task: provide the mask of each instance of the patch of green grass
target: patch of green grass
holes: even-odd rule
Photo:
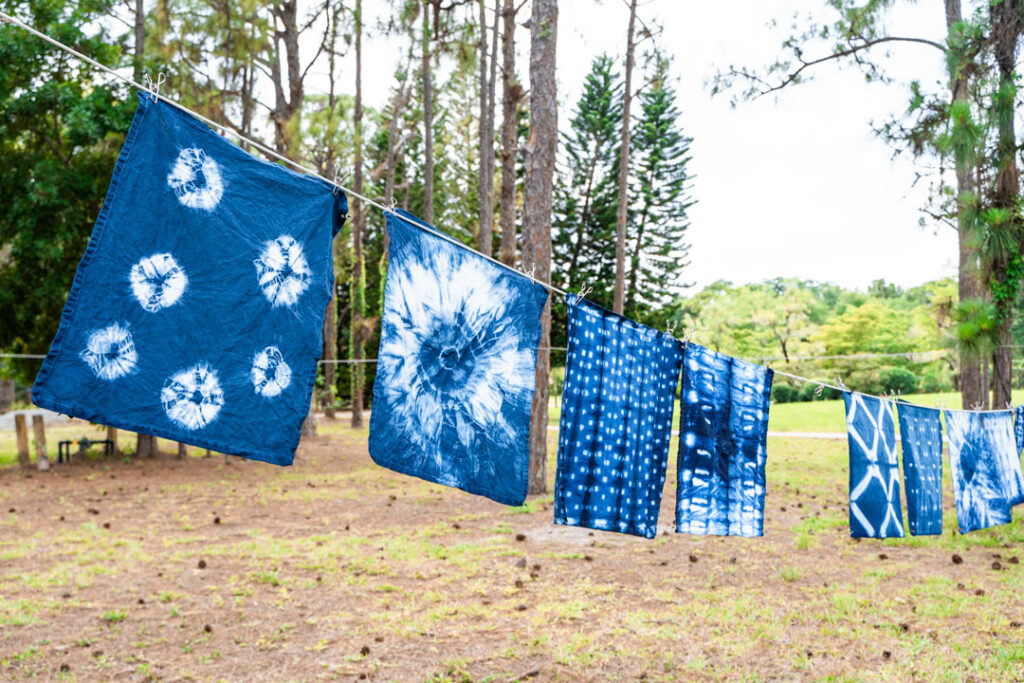
[[[109,625],[123,622],[127,615],[127,612],[122,610],[112,610],[106,612],[102,615],[102,619]]]

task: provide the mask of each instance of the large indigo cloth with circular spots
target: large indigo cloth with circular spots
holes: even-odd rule
[[[942,431],[940,410],[897,402],[902,449],[903,468],[909,532],[914,535],[936,535],[942,533]]]
[[[856,393],[844,392],[849,453],[849,503],[851,536],[875,538],[904,537],[894,416],[891,401]]]
[[[562,400],[553,522],[649,537],[655,537],[667,465],[672,419],[682,357],[682,345],[671,336],[627,319],[570,294],[567,298],[568,320],[568,351]]]
[[[322,324],[333,285],[332,241],[348,210],[345,196],[322,181],[255,158],[182,111],[143,94],[111,179],[107,196],[74,280],[59,327],[31,394],[37,405],[87,420],[277,464],[291,464],[310,401],[322,348]]]
[[[502,267],[405,219],[389,213],[386,224],[390,239],[381,336],[371,415],[369,449],[374,462],[396,471],[477,494],[508,505],[522,505],[528,486],[530,417],[542,312],[547,301],[547,290],[526,277]]]
[[[766,441],[771,387],[774,373],[768,368],[728,356],[692,343],[686,345],[683,366],[676,520],[676,531],[695,534],[726,535],[754,537],[763,535],[765,485]]]
[[[963,533],[1011,522],[1013,506],[1024,501],[1024,479],[1015,446],[1011,411],[978,412],[972,411],[945,411],[951,469],[959,530]]]

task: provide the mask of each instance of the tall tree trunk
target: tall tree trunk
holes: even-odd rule
[[[983,292],[976,248],[972,246],[972,234],[971,212],[969,208],[970,198],[975,190],[972,175],[973,159],[962,158],[963,152],[957,151],[961,158],[955,158],[955,169],[957,182],[958,208],[957,214],[959,245],[958,294],[960,302],[981,297]],[[960,369],[960,386],[963,408],[977,407],[988,408],[989,391],[987,373],[983,371],[983,361],[975,355],[961,348],[959,355]],[[949,60],[954,70],[949,76],[953,103],[967,103],[968,96],[967,70]],[[945,0],[945,8],[947,28],[951,36],[955,26],[962,21],[961,0]]]
[[[518,150],[517,127],[517,116],[519,104],[522,97],[522,88],[515,77],[515,19],[516,15],[515,0],[504,0],[502,12],[503,26],[502,30],[503,112],[501,143],[501,188],[500,192],[501,216],[501,235],[500,260],[507,265],[514,266],[516,261],[516,217],[517,213],[515,164]]]
[[[362,201],[355,197],[352,229],[353,251],[352,293],[351,302],[351,358],[356,361],[351,367],[352,389],[352,428],[358,428],[363,426],[363,393],[365,377],[365,368],[362,362],[364,338],[363,331],[366,308],[363,238],[365,230],[365,208]],[[363,114],[361,77],[362,57],[362,0],[356,0],[355,15],[355,58],[354,151],[354,167],[353,188],[355,193],[363,194],[363,135],[362,122]]]
[[[300,67],[300,48],[299,43],[300,31],[297,12],[297,0],[283,0],[273,5],[272,12],[274,19],[274,48],[270,63],[271,77],[275,92],[275,106],[271,113],[274,126],[276,152],[287,156],[292,143],[289,125],[294,115],[300,111],[304,99],[303,76]],[[282,44],[288,84],[287,89],[284,84],[285,75],[281,68]]]
[[[1010,217],[1007,222],[995,229],[1009,233],[1013,244],[1020,244],[1021,222],[1019,215],[1019,175],[1016,158],[1015,107],[1016,100],[1015,65],[1017,48],[1022,32],[1021,6],[1018,0],[1004,0],[990,5],[991,23],[995,57],[999,71],[999,89],[996,96],[998,138],[997,147],[997,172],[993,205],[1006,211]],[[999,409],[1011,406],[1012,368],[1012,346],[1011,325],[1016,296],[997,298],[998,327],[996,348],[993,353],[992,372],[992,406]],[[1020,254],[1001,253],[994,259],[992,276],[997,283],[1006,284],[1011,257],[1019,258]]]
[[[616,273],[614,287],[613,311],[621,315],[624,311],[626,228],[628,203],[627,190],[629,170],[630,134],[630,108],[632,97],[631,87],[635,45],[634,40],[637,0],[631,0],[628,26],[622,128],[621,128],[616,229]]]
[[[143,77],[144,61],[145,19],[144,0],[135,0],[135,7],[133,75],[135,81],[140,83]]]
[[[423,8],[422,26],[423,27],[421,69],[423,96],[424,146],[423,218],[431,226],[434,222],[434,173],[433,122],[432,77],[430,65],[431,57],[431,40],[430,13],[433,7],[429,0],[425,0]]]
[[[324,383],[323,401],[325,417],[332,420],[335,416],[334,410],[335,396],[335,360],[337,356],[337,307],[336,286],[332,277],[332,289],[325,315],[323,332]],[[335,76],[337,56],[338,12],[331,7],[331,0],[328,0],[326,13],[327,21],[331,22],[328,52],[329,66],[328,117],[328,133],[334,133],[334,118],[337,101],[335,86]],[[336,161],[333,141],[329,140],[327,146],[326,164],[328,173],[334,173]],[[333,260],[335,271],[332,275],[336,275],[337,253],[334,242],[332,242]]]
[[[493,83],[489,78],[489,62],[495,61],[496,54],[488,54],[488,41],[486,17],[486,0],[479,0],[480,34],[478,47],[479,59],[479,78],[480,82],[479,103],[479,168],[478,172],[479,194],[479,227],[476,239],[476,249],[487,256],[492,256],[493,219],[494,207],[493,183],[494,161],[494,112],[492,107],[493,97]]]
[[[557,0],[534,0],[531,19],[530,88],[530,130],[526,145],[523,223],[523,240],[522,259],[524,268],[532,271],[539,282],[550,282],[551,266],[551,233],[554,172],[558,137],[556,68]],[[544,308],[535,379],[535,389],[532,406],[530,444],[529,492],[533,494],[546,492],[546,473],[550,351],[551,304],[549,300]]]

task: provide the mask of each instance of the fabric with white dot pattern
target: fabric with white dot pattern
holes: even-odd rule
[[[573,295],[568,295],[568,352],[563,390],[554,504],[554,523],[619,532],[653,538],[657,532],[657,523],[666,473],[675,396],[682,359],[682,344],[673,337],[627,319]]]
[[[683,533],[755,537],[763,535],[765,483],[766,441],[771,386],[774,373],[771,369],[734,358],[691,343],[686,346],[683,366],[676,520],[676,531]]]

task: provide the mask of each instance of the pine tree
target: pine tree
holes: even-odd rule
[[[684,135],[679,126],[680,113],[675,105],[676,93],[668,82],[669,60],[656,56],[650,86],[640,94],[640,118],[632,134],[631,151],[633,171],[630,192],[628,246],[631,250],[627,271],[625,311],[632,317],[643,317],[644,310],[661,308],[674,298],[686,261],[689,245],[683,241],[689,224],[686,210],[695,203],[688,193],[691,178],[687,171],[692,139]]]
[[[554,280],[559,286],[575,290],[588,286],[594,289],[589,298],[610,307],[615,265],[616,180],[618,169],[618,145],[622,112],[622,85],[612,59],[605,54],[595,58],[570,121],[570,131],[562,136],[564,154],[556,180],[553,242],[555,269]]]

